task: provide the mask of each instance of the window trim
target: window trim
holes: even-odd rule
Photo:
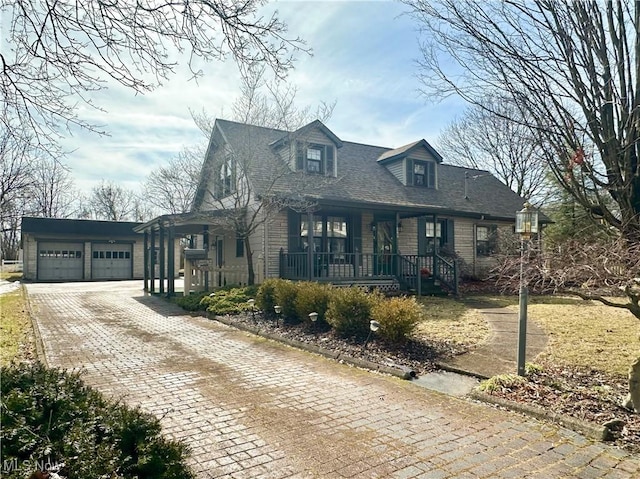
[[[436,189],[437,166],[436,162],[431,160],[424,160],[409,158],[410,166],[408,170],[410,173],[410,178],[408,183],[413,186],[432,189]],[[422,173],[417,173],[418,167],[422,167],[425,171]],[[417,179],[418,177],[422,177],[422,182],[418,184]]]
[[[296,170],[303,171],[308,174],[327,176],[335,176],[336,162],[336,149],[334,145],[317,143],[308,143],[298,142],[298,157]],[[320,152],[320,158],[316,158],[316,156],[309,153],[313,151]],[[309,164],[316,164],[318,169],[311,170]],[[329,160],[329,151],[331,151],[332,160]]]
[[[497,247],[497,236],[498,226],[495,224],[476,224],[474,229],[475,237],[475,253],[477,258],[485,258],[490,257],[496,253]],[[486,231],[486,238],[481,240],[479,238],[479,231],[481,228]]]

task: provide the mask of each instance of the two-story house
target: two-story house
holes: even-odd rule
[[[191,214],[161,216],[138,228],[146,236],[162,236],[161,244],[175,240],[176,235],[189,235],[187,283],[200,270],[200,283],[210,287],[233,283],[245,284],[252,279],[257,283],[268,277],[277,277],[347,283],[393,284],[420,291],[425,279],[455,289],[457,285],[456,259],[463,260],[471,274],[481,275],[489,267],[498,227],[513,228],[516,211],[522,208],[524,200],[488,172],[448,165],[433,147],[423,139],[398,148],[388,148],[343,141],[318,120],[292,132],[254,126],[216,119],[204,162],[201,177]]]

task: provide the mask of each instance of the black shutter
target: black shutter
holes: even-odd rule
[[[414,184],[413,179],[413,162],[411,159],[407,158],[405,159],[406,165],[406,184],[407,186],[411,186]]]
[[[332,146],[327,146],[325,147],[326,155],[326,165],[325,174],[328,176],[334,176],[334,147]]]
[[[300,214],[292,210],[288,210],[288,252],[298,252],[302,251],[301,242],[301,223]]]
[[[362,217],[360,213],[352,215],[349,219],[350,223],[349,224],[350,248],[350,252],[353,253],[357,251],[362,254]]]
[[[446,219],[446,242],[443,247],[447,248],[451,253],[455,252],[454,244],[455,246],[454,237],[454,221],[451,219]]]
[[[296,169],[299,170],[304,170],[304,146],[302,142],[296,142]]]
[[[427,254],[427,244],[426,231],[426,227],[427,217],[418,217],[417,220],[418,247],[418,254],[423,255]]]

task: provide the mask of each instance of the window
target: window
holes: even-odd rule
[[[313,238],[314,252],[321,253],[329,253],[328,258],[330,262],[344,262],[347,251],[347,222],[346,218],[337,216],[325,216],[313,221]],[[307,250],[309,242],[308,233],[308,222],[303,219],[300,224],[301,228],[300,234],[304,251]]]
[[[99,252],[97,251],[93,251],[93,259],[98,259],[99,257]]]
[[[236,191],[236,170],[235,163],[230,159],[225,159],[222,163],[218,172],[218,177],[216,183],[216,195],[219,199]]]
[[[129,251],[125,251],[125,259],[130,259],[130,253]]]
[[[410,184],[417,186],[421,186],[429,188],[435,188],[435,162],[429,161],[407,160],[413,162],[413,168],[410,170],[411,172]]]
[[[443,228],[443,221],[438,221],[437,223],[431,222],[426,223],[427,252],[432,252],[436,250],[436,246],[440,247],[444,244],[443,229],[446,233],[446,227]]]
[[[331,145],[323,145],[315,144],[307,145],[298,142],[297,169],[305,171],[308,173],[325,175],[330,176],[334,176],[335,161],[334,160],[334,147]]]
[[[237,236],[236,241],[236,257],[244,257],[244,239]]]
[[[82,252],[80,251],[76,251],[76,258],[82,258]]]
[[[489,256],[495,253],[497,244],[497,226],[493,225],[485,226],[476,225],[476,254],[478,257]]]

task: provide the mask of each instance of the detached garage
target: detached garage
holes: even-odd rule
[[[22,222],[22,243],[24,263],[24,278],[28,280],[45,281],[121,280],[143,278],[144,253],[143,236],[132,230],[142,223],[23,217]]]

